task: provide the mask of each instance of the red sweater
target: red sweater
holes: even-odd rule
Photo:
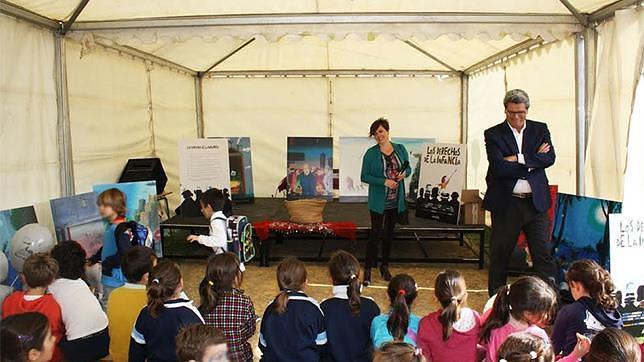
[[[462,321],[453,329],[450,337],[447,341],[443,341],[442,334],[442,325],[439,320],[441,310],[435,311],[424,317],[420,321],[417,339],[417,347],[421,349],[424,356],[429,360],[433,362],[450,362],[454,361],[465,362],[474,362],[479,360],[477,356],[477,345],[481,325],[480,318],[477,312],[463,307],[461,314]],[[463,330],[457,330],[460,326]]]
[[[46,294],[34,300],[25,300],[25,291],[16,291],[7,297],[2,305],[2,317],[3,319],[11,315],[29,312],[40,312],[48,318],[51,327],[52,333],[56,338],[56,345],[51,362],[56,362],[63,361],[63,354],[58,344],[64,336],[65,332],[62,320],[61,310],[58,304],[50,294]]]

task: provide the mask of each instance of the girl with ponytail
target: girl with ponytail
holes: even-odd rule
[[[332,255],[328,265],[330,275],[333,285],[333,297],[322,302],[321,307],[324,313],[328,341],[327,346],[329,361],[371,361],[373,349],[370,338],[370,328],[373,318],[380,314],[380,310],[374,300],[368,297],[361,296],[360,265],[357,259],[351,254],[345,251],[338,251]]]
[[[278,285],[280,292],[266,309],[262,319],[259,338],[259,347],[263,354],[261,360],[265,362],[278,361],[319,361],[325,356],[327,339],[323,314],[317,301],[307,296],[304,292],[307,280],[307,271],[303,262],[293,257],[288,257],[278,265],[276,273]]]
[[[248,341],[255,334],[257,317],[251,299],[245,295],[241,287],[243,276],[240,266],[240,261],[236,254],[227,252],[221,254],[211,255],[208,260],[205,275],[199,286],[199,291],[201,302],[199,309],[205,320],[205,324],[216,327],[225,335],[228,348],[228,356],[231,361],[252,361],[253,357],[252,349]]]
[[[477,344],[481,326],[480,315],[475,311],[466,307],[466,303],[468,295],[464,279],[458,271],[447,270],[438,274],[435,281],[435,296],[442,307],[422,318],[419,324],[418,338],[417,343],[423,354],[427,359],[433,362],[455,361],[470,362],[477,361]]]
[[[576,302],[563,306],[557,315],[553,330],[552,343],[556,354],[568,354],[573,351],[577,340],[576,336],[577,332],[590,338],[607,327],[622,328],[623,324],[621,315],[617,310],[617,301],[614,296],[615,288],[609,273],[593,260],[577,260],[571,265],[566,274],[566,278],[573,298]]]
[[[503,344],[507,337],[513,333],[525,331],[534,335],[549,343],[549,338],[543,328],[550,323],[555,312],[557,301],[557,294],[546,282],[539,278],[531,276],[524,276],[514,282],[499,289],[490,313],[483,324],[481,334],[481,341],[486,349],[486,361],[497,361],[499,347]],[[578,335],[577,345],[574,352],[559,360],[559,362],[576,362],[586,354],[590,345],[590,340],[582,335]]]
[[[149,274],[147,288],[148,304],[140,311],[131,334],[129,357],[129,362],[160,361],[177,361],[175,350],[175,337],[183,326],[194,324],[204,324],[203,318],[191,301],[186,299],[183,290],[183,279],[178,265],[171,261],[165,260],[158,263]]]
[[[397,341],[403,341],[416,347],[416,337],[420,318],[411,313],[412,305],[417,296],[417,289],[415,280],[410,276],[406,274],[397,274],[389,283],[387,291],[390,301],[391,308],[389,314],[380,315],[374,318],[371,325],[371,337],[373,345],[378,348],[384,343],[394,340]]]

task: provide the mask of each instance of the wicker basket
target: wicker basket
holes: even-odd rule
[[[303,224],[323,223],[323,214],[327,201],[323,199],[303,199],[301,200],[285,201],[285,206],[289,214],[289,218],[291,222]]]

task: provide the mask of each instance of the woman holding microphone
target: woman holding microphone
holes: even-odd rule
[[[382,261],[379,269],[382,278],[387,282],[392,278],[388,268],[388,264],[394,228],[400,214],[406,211],[404,178],[412,172],[409,163],[409,155],[404,145],[392,143],[389,138],[389,122],[383,118],[379,118],[370,125],[369,136],[374,138],[377,144],[367,150],[363,157],[361,173],[361,181],[369,185],[368,194],[368,205],[371,217],[371,229],[367,249],[363,284],[367,286],[371,284],[371,268],[377,266],[379,238],[382,234]]]

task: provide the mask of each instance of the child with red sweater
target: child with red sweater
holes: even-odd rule
[[[53,282],[57,275],[59,270],[57,262],[50,255],[43,253],[38,253],[30,256],[24,263],[22,276],[26,291],[16,291],[6,298],[2,306],[2,318],[4,319],[11,315],[20,314],[28,312],[39,312],[48,318],[51,329],[51,332],[54,337],[56,342],[54,351],[51,362],[63,361],[61,349],[57,346],[64,335],[64,329],[60,307],[52,295],[47,293],[48,286]]]
[[[454,361],[465,362],[477,362],[477,345],[481,325],[479,313],[465,306],[468,295],[464,279],[458,271],[447,270],[438,274],[435,283],[435,296],[443,308],[429,314],[420,320],[417,340],[417,345],[428,360],[434,362],[450,362]]]

